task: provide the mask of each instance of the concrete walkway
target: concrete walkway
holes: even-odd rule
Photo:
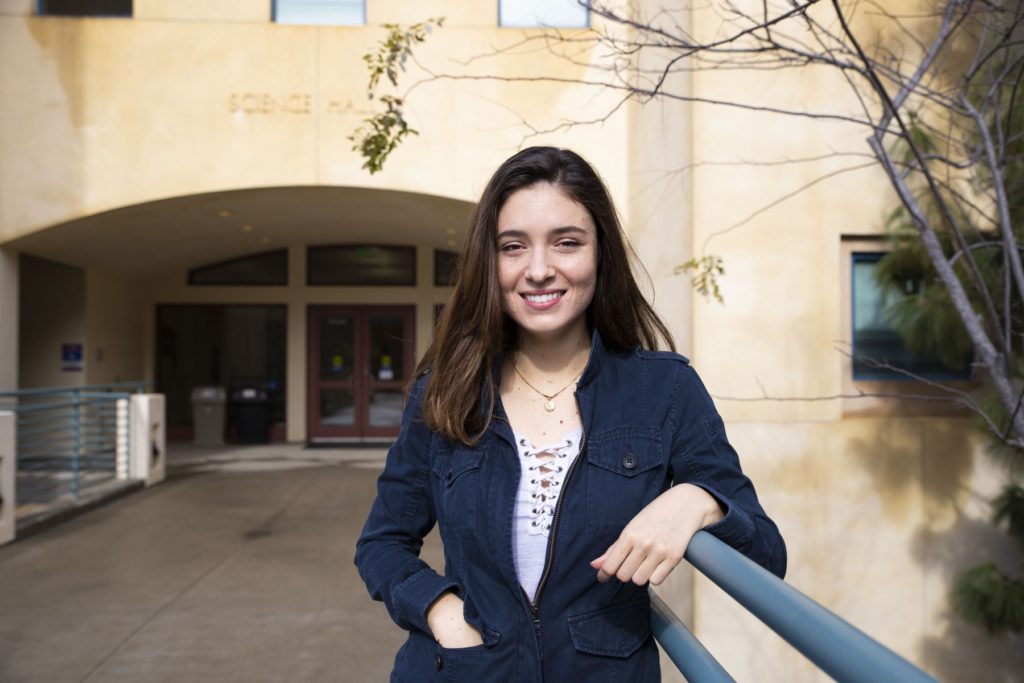
[[[352,563],[354,544],[374,494],[374,483],[383,463],[383,450],[305,450],[291,444],[231,449],[171,449],[169,481],[86,513],[56,527],[0,549],[0,681],[6,683],[135,682],[383,681],[404,634],[390,622],[382,604],[370,601]],[[440,568],[441,548],[434,533],[424,548],[424,559]]]

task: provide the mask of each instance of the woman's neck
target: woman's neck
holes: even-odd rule
[[[539,373],[558,374],[569,372],[575,373],[581,371],[588,357],[591,345],[591,340],[585,321],[581,320],[579,325],[575,325],[570,329],[556,336],[544,336],[530,335],[520,331],[515,356],[516,365],[523,371],[531,370]]]

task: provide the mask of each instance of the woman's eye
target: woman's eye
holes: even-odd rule
[[[576,240],[569,239],[565,239],[558,242],[558,246],[566,248],[572,248],[580,246],[580,243]]]
[[[500,246],[500,251],[507,253],[510,253],[518,250],[522,248],[522,245],[515,243],[509,243],[504,245]]]

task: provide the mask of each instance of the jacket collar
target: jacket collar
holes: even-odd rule
[[[599,372],[606,352],[599,332],[595,326],[592,330],[591,337],[591,348],[587,364],[578,382],[578,387],[582,387],[587,385],[596,378]]]

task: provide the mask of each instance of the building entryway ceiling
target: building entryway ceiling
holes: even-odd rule
[[[75,266],[100,269],[130,277],[146,277],[296,244],[385,244],[426,245],[455,251],[466,231],[472,203],[436,196],[397,191],[346,187],[274,187],[197,194],[132,205],[69,221],[14,240],[7,245],[21,252]]]

